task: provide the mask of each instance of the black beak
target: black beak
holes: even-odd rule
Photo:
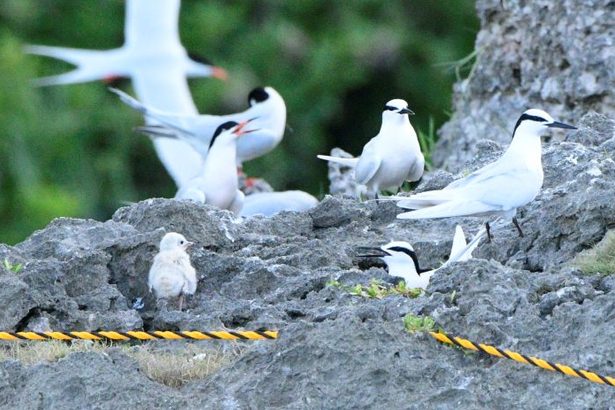
[[[390,254],[380,248],[372,247],[357,247],[356,250],[358,252],[357,257],[379,257],[390,256]]]
[[[546,123],[547,127],[553,128],[570,129],[577,129],[576,127],[563,123],[555,121],[553,123],[547,124]]]
[[[402,109],[398,112],[401,114],[405,114],[414,115],[415,113],[407,107]]]

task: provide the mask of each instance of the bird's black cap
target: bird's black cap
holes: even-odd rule
[[[254,102],[261,102],[266,100],[270,97],[266,90],[262,87],[257,87],[250,92],[248,96],[248,102],[251,107],[253,103]]]
[[[210,148],[219,135],[224,131],[229,130],[237,126],[238,124],[237,122],[233,121],[228,121],[218,126],[213,135],[210,142],[209,147]]]

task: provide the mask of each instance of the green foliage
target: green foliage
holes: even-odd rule
[[[3,265],[5,269],[11,272],[18,273],[22,270],[23,266],[21,263],[15,264],[11,263],[8,258],[4,258]]]
[[[471,55],[478,24],[472,0],[429,1],[377,0],[280,2],[276,0],[232,2],[221,0],[183,0],[180,18],[181,38],[188,51],[204,55],[230,72],[228,82],[198,78],[189,83],[200,112],[219,114],[244,110],[248,91],[258,85],[273,85],[287,101],[289,128],[281,145],[271,154],[246,164],[248,174],[264,176],[277,189],[302,189],[318,195],[327,185],[326,165],[314,157],[337,145],[355,154],[379,130],[381,106],[391,98],[405,98],[417,115],[411,119],[416,129],[427,131],[422,138],[427,151],[432,149],[436,130],[447,118],[455,72],[438,64]],[[105,218],[126,201],[135,201],[155,196],[173,196],[175,187],[159,162],[149,140],[131,130],[142,123],[141,117],[119,102],[101,82],[48,88],[32,88],[30,79],[66,72],[70,65],[46,58],[23,55],[24,44],[39,44],[82,48],[109,49],[122,45],[124,2],[120,0],[103,1],[93,7],[88,3],[69,0],[4,0],[0,12],[0,171],[0,242],[16,243],[57,216]]]
[[[432,167],[432,154],[436,144],[437,138],[434,119],[430,115],[428,126],[426,132],[419,128],[417,135],[421,149],[424,155],[425,159],[426,169],[431,171]]]
[[[373,278],[368,285],[357,284],[355,285],[344,285],[337,281],[331,281],[327,282],[327,286],[336,287],[354,296],[358,296],[373,299],[382,299],[386,297],[396,295],[411,298],[415,298],[420,296],[424,293],[423,289],[417,288],[407,288],[405,282],[402,281],[393,286],[381,282]]]
[[[606,275],[615,274],[615,229],[607,232],[602,241],[597,244],[591,249],[583,252],[576,257],[575,264],[586,274],[599,274]]]
[[[420,316],[409,314],[403,317],[404,328],[410,333],[425,332],[429,332],[435,330],[435,320],[429,316]]]

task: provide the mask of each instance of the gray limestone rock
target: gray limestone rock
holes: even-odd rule
[[[561,121],[578,125],[582,116],[592,110],[614,118],[615,114],[615,5],[612,0],[564,0],[560,1],[540,0],[533,1],[513,0],[477,0],[477,9],[482,25],[475,44],[476,60],[468,77],[454,85],[454,113],[451,119],[439,132],[439,139],[433,157],[434,165],[456,172],[476,153],[475,142],[486,138],[505,145],[510,140],[514,124],[523,111],[529,108],[542,108]]]
[[[122,355],[72,354],[59,362],[28,367],[9,361],[0,364],[0,401],[5,406],[53,408],[87,403],[100,408],[108,406],[108,391],[114,391],[116,405],[157,407],[220,408],[363,408],[386,407],[490,408],[519,407],[527,408],[612,407],[612,389],[581,380],[440,345],[425,334],[406,334],[402,319],[407,313],[434,317],[437,327],[462,337],[612,376],[615,372],[615,283],[612,276],[586,276],[570,265],[576,254],[598,242],[615,222],[615,162],[602,146],[612,138],[611,120],[589,113],[573,139],[544,144],[545,183],[539,197],[518,212],[526,236],[520,239],[512,226],[495,229],[493,242],[480,244],[472,261],[452,264],[436,273],[424,295],[413,300],[397,295],[371,299],[351,295],[348,288],[375,280],[393,283],[379,260],[358,260],[357,246],[380,245],[394,239],[412,242],[423,266],[438,267],[448,256],[455,225],[459,222],[470,237],[485,220],[474,218],[410,221],[395,219],[400,211],[393,202],[359,201],[338,196],[327,196],[316,208],[304,213],[282,213],[271,218],[236,219],[230,213],[187,201],[154,199],[119,209],[110,222],[58,219],[16,247],[0,246],[0,255],[24,266],[19,272],[0,268],[0,294],[6,305],[0,313],[0,323],[5,330],[97,329],[280,329],[281,338],[276,341],[241,343],[242,356],[205,379],[190,382],[178,389],[169,389],[143,377],[131,359]],[[156,302],[147,289],[147,274],[161,236],[174,229],[196,243],[190,254],[199,279],[197,293],[186,301],[186,309],[180,312],[174,303]],[[481,142],[479,154],[456,175],[441,171],[426,175],[417,190],[438,188],[492,160],[502,152],[498,143]],[[142,297],[144,306],[135,311],[132,300]],[[172,342],[173,349],[181,349],[181,342]]]

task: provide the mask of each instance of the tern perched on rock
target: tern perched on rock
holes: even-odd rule
[[[187,241],[185,237],[178,233],[172,232],[167,234],[161,239],[159,252],[155,257],[149,272],[148,282],[149,290],[155,292],[156,297],[165,299],[179,297],[179,310],[182,310],[183,301],[184,295],[192,295],[196,292],[197,281],[195,269],[192,267],[189,256],[186,251],[192,242]]]
[[[238,137],[254,131],[243,129],[251,121],[247,120],[240,123],[228,121],[218,126],[213,135],[210,142],[209,154],[206,158],[202,175],[187,188],[183,188],[178,191],[176,198],[181,199],[190,199],[213,205],[219,208],[229,210],[238,215],[243,206],[244,195],[238,188],[238,180],[236,168],[236,147]]]
[[[214,132],[221,124],[230,121],[239,122],[249,120],[254,120],[252,125],[256,131],[237,142],[237,165],[241,165],[245,161],[261,156],[270,151],[277,146],[283,137],[286,121],[286,108],[284,100],[278,92],[271,87],[259,87],[252,90],[248,96],[249,108],[242,112],[233,114],[219,116],[215,115],[184,115],[162,111],[146,105],[126,94],[116,89],[110,89],[119,96],[123,102],[144,115],[159,122],[162,126],[152,126],[140,127],[139,130],[155,137],[170,137],[174,136],[188,143],[204,157],[208,155],[211,139]]]
[[[408,242],[402,241],[393,241],[381,247],[359,247],[357,250],[362,253],[356,256],[363,257],[379,257],[387,264],[388,272],[391,276],[400,277],[406,282],[407,287],[425,289],[429,283],[432,276],[435,272],[451,263],[465,261],[472,258],[472,253],[486,233],[486,229],[480,230],[469,243],[466,244],[465,236],[461,227],[457,225],[450,253],[449,258],[443,265],[436,269],[423,269],[420,267],[418,257],[412,246]]]
[[[399,99],[394,99],[386,103],[382,116],[382,123],[379,133],[368,142],[364,147],[360,157],[356,158],[342,158],[323,155],[318,155],[318,158],[354,167],[356,181],[360,184],[365,185],[370,193],[376,197],[381,190],[397,190],[405,180],[412,181],[417,181],[422,177],[424,170],[424,157],[421,151],[416,133],[410,123],[408,115],[414,113],[409,109],[406,101]]]
[[[198,113],[188,87],[187,77],[212,77],[224,79],[228,76],[223,69],[207,63],[202,63],[190,58],[180,41],[178,27],[180,0],[126,0],[125,42],[122,47],[110,50],[90,50],[42,46],[30,46],[25,49],[28,53],[60,59],[77,66],[75,70],[59,75],[35,80],[35,85],[44,86],[79,83],[97,80],[110,80],[120,77],[129,77],[139,98],[149,106],[162,110],[189,115]],[[202,169],[203,159],[190,145],[183,141],[175,139],[155,139],[153,143],[160,159],[178,187],[182,187],[189,180],[197,176]],[[146,120],[150,124],[155,124],[155,120]]]
[[[521,115],[514,128],[512,142],[502,157],[465,177],[453,182],[441,190],[425,191],[406,198],[399,197],[398,207],[416,210],[397,215],[398,219],[422,219],[477,215],[495,215],[513,222],[522,237],[523,233],[515,216],[518,208],[532,201],[538,195],[543,183],[543,172],[541,158],[541,134],[549,128],[577,129],[575,127],[555,121],[547,112],[537,109],[529,109]],[[489,223],[487,221],[486,228],[489,239],[491,239]]]

